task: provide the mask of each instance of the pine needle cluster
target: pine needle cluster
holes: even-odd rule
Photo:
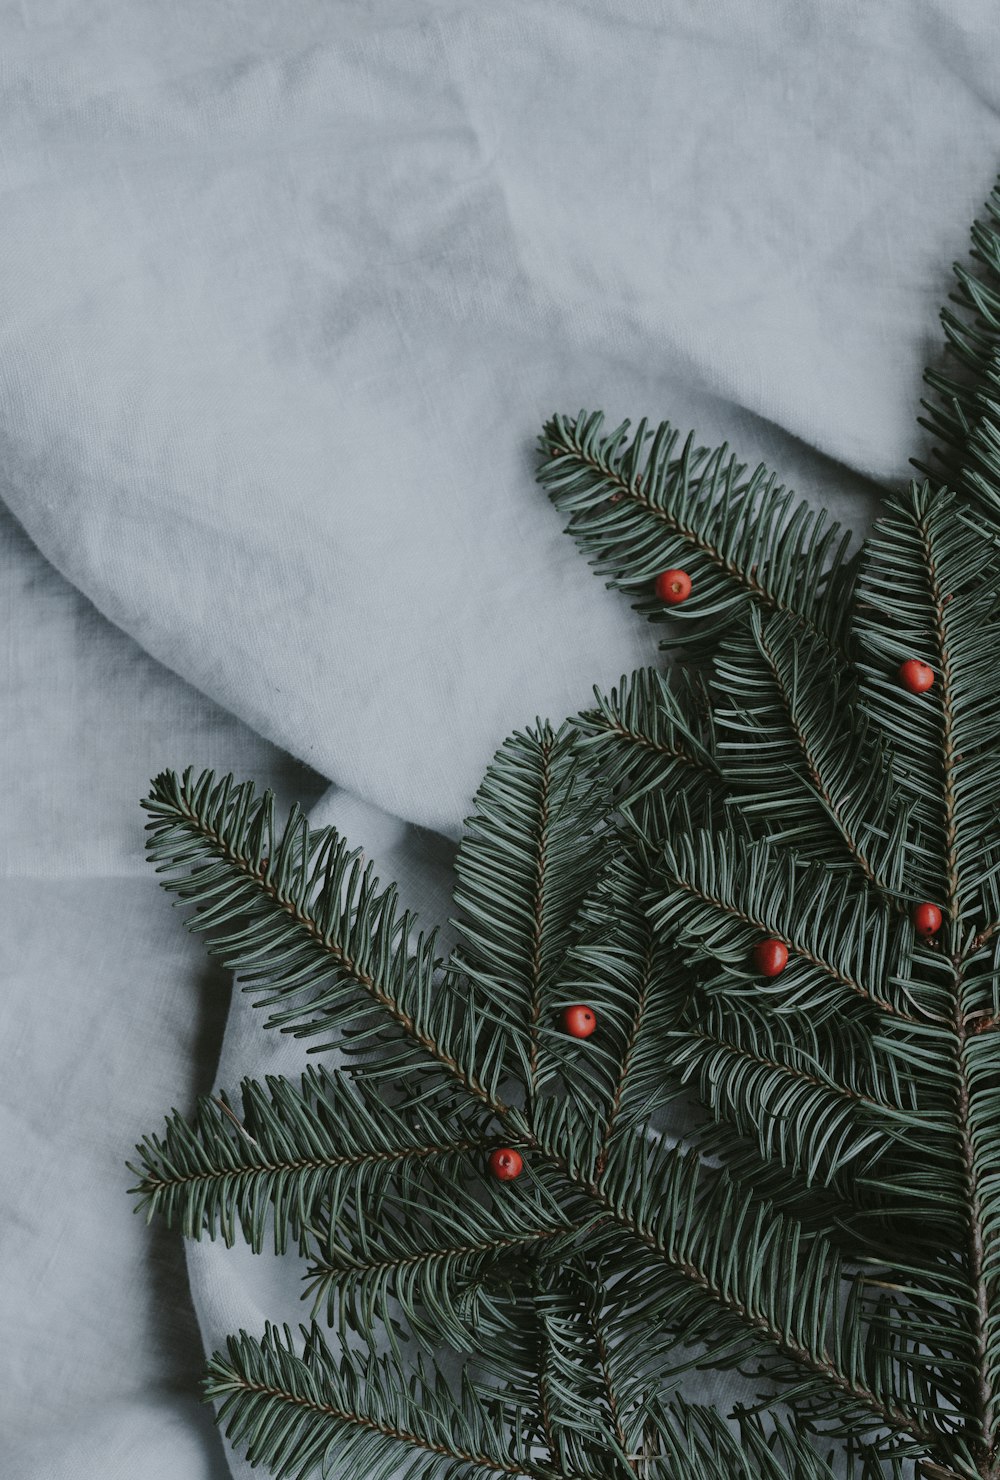
[[[301,1251],[310,1319],[302,1328],[238,1334],[210,1361],[206,1389],[232,1442],[278,1477],[565,1480],[1000,1480],[1000,626],[1000,195],[993,194],[945,319],[952,367],[928,374],[927,421],[940,447],[926,480],[890,497],[863,548],[760,470],[644,422],[607,431],[600,415],[556,416],[542,432],[539,478],[591,562],[663,631],[670,664],[632,675],[559,730],[540,722],[503,743],[482,784],[456,860],[456,948],[443,953],[342,837],[310,830],[297,810],[279,827],[270,795],[210,774],[161,774],[147,800],[150,857],[206,942],[264,1009],[266,1027],[309,1039],[320,1060],[302,1079],[249,1080],[142,1141],[135,1167],[139,1205],[191,1236]],[[731,1413],[688,1401],[690,1376],[710,1368],[741,1373],[753,1398]],[[654,594],[657,574],[676,567],[691,577],[690,598],[668,609]],[[563,1031],[565,1009],[586,1003],[598,1024],[588,1038]],[[766,976],[755,953],[763,941],[785,948],[787,966]],[[931,670],[932,686],[911,693],[899,670],[914,659]],[[497,1178],[491,1155],[515,1152],[521,1175]],[[919,933],[913,911],[930,904],[940,928]]]

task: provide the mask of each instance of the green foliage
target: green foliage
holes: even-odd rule
[[[919,483],[892,498],[861,552],[766,474],[642,424],[604,434],[600,416],[557,417],[544,429],[540,478],[590,560],[656,622],[669,617],[652,593],[657,571],[682,566],[694,583],[667,630],[683,661],[630,676],[558,732],[542,723],[505,741],[480,788],[456,862],[456,949],[446,959],[343,838],[310,831],[297,810],[278,828],[270,796],[211,774],[160,775],[147,801],[150,857],[206,942],[266,1011],[265,1024],[337,1053],[339,1067],[242,1084],[239,1108],[220,1094],[139,1145],[138,1204],[188,1234],[300,1249],[313,1325],[237,1337],[211,1361],[207,1389],[232,1440],[276,1475],[468,1480],[730,1480],[1000,1480],[1000,701],[995,680],[999,524],[1000,196],[977,233],[978,272],[958,275],[964,316],[946,319],[962,372],[929,377],[942,398],[932,416],[957,492]],[[679,1393],[696,1372],[739,1372],[760,1401],[727,1414],[689,1405]],[[771,980],[754,967],[753,946],[766,937],[787,945],[789,965]],[[562,1009],[580,1001],[595,1009],[598,1031],[583,1041],[562,1030]],[[492,1179],[487,1158],[500,1145],[519,1150],[525,1169],[512,1183]],[[916,936],[910,913],[919,901],[938,904],[945,923],[931,941]],[[897,669],[913,656],[935,671],[930,693],[906,692]]]
[[[279,1480],[299,1480],[323,1463],[326,1476],[396,1480],[400,1476],[431,1476],[435,1480],[477,1480],[506,1475],[548,1480],[560,1472],[531,1462],[530,1444],[510,1440],[501,1404],[482,1397],[471,1384],[463,1384],[461,1407],[454,1400],[439,1374],[422,1366],[410,1374],[389,1358],[358,1357],[344,1351],[335,1359],[316,1325],[305,1331],[302,1352],[297,1353],[292,1332],[268,1328],[259,1344],[245,1335],[230,1339],[228,1359],[216,1354],[209,1368],[207,1392],[222,1400],[219,1412],[235,1442],[246,1446],[249,1462],[265,1464]]]
[[[1000,184],[996,185],[986,203],[984,217],[973,225],[971,262],[954,264],[955,286],[951,299],[941,316],[951,356],[946,366],[927,369],[924,378],[933,398],[922,403],[927,414],[920,422],[932,432],[938,444],[928,465],[916,464],[925,472],[967,495],[994,532],[1000,531],[1000,265]]]
[[[849,536],[782,485],[761,465],[750,476],[726,445],[712,451],[696,447],[691,434],[678,452],[678,433],[665,421],[651,433],[644,418],[630,437],[628,422],[603,435],[603,414],[581,411],[575,420],[557,415],[546,425],[540,443],[543,460],[537,475],[559,509],[570,515],[569,531],[600,573],[611,576],[609,584],[635,597],[634,606],[655,622],[678,622],[681,630],[664,641],[705,649],[745,613],[748,602],[768,612],[792,612],[798,624],[836,646],[842,639],[845,616],[844,594],[850,580]],[[670,568],[686,568],[699,592],[697,602],[667,611],[651,590],[657,573]]]
[[[130,1168],[141,1178],[142,1201],[150,1217],[158,1213],[181,1225],[187,1237],[219,1234],[232,1246],[239,1230],[257,1253],[261,1251],[271,1230],[276,1252],[283,1252],[289,1232],[301,1242],[328,1209],[356,1205],[359,1220],[382,1203],[388,1182],[418,1178],[432,1168],[453,1165],[486,1148],[480,1129],[454,1113],[441,1115],[428,1102],[408,1107],[405,1116],[357,1079],[312,1068],[298,1085],[273,1075],[262,1085],[247,1079],[242,1086],[242,1116],[236,1115],[226,1099],[202,1098],[193,1122],[175,1113],[168,1120],[165,1137],[149,1137],[140,1145],[141,1165]]]
[[[455,903],[461,913],[455,922],[461,941],[454,960],[467,984],[463,994],[472,1022],[472,1041],[491,1085],[504,1075],[518,1078],[531,1100],[548,1074],[552,1021],[566,957],[576,935],[582,901],[600,868],[607,830],[603,823],[607,807],[593,771],[585,768],[569,728],[556,734],[544,723],[534,732],[514,736],[501,747],[481,786],[457,857]]]
[[[953,944],[960,940],[963,917],[989,908],[983,897],[984,856],[995,852],[1000,836],[996,823],[1000,752],[996,744],[1000,699],[993,676],[997,637],[997,557],[980,524],[964,517],[953,495],[933,494],[926,483],[904,500],[891,500],[869,543],[859,586],[857,620],[861,706],[893,751],[896,785],[910,812],[908,856],[913,860],[914,885],[923,891],[936,885],[948,906]],[[914,706],[893,679],[898,663],[917,653],[936,670],[938,682],[922,704]]]
[[[714,668],[718,709],[719,761],[735,802],[756,835],[795,850],[797,857],[821,859],[826,866],[857,870],[856,884],[873,884],[882,895],[899,895],[903,876],[905,811],[896,789],[887,782],[888,750],[876,740],[858,705],[855,676],[821,640],[801,630],[793,618],[784,614],[767,622],[755,608],[748,621],[721,646]]]

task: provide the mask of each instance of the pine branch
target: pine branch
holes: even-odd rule
[[[685,947],[721,967],[703,986],[707,991],[731,991],[780,992],[783,1011],[800,1010],[813,1016],[849,1010],[851,998],[895,1020],[914,1021],[912,1014],[890,996],[893,981],[904,975],[906,939],[896,926],[894,915],[878,901],[853,892],[849,881],[824,868],[800,866],[792,853],[747,840],[736,832],[679,829],[674,843],[666,842],[657,875],[662,894],[651,905],[650,920]],[[751,949],[761,937],[782,939],[791,953],[790,965],[778,984],[769,989],[751,976]]]
[[[928,415],[919,421],[943,444],[933,449],[927,464],[916,462],[916,466],[934,481],[941,480],[972,497],[980,516],[994,532],[1000,529],[1000,228],[1000,189],[994,188],[986,204],[985,216],[972,226],[972,265],[954,264],[956,284],[950,299],[955,308],[945,308],[941,314],[950,360],[946,368],[928,369],[923,377],[934,397],[921,402]]]
[[[328,1206],[342,1204],[349,1192],[360,1203],[376,1209],[394,1178],[407,1168],[431,1163],[455,1166],[483,1161],[491,1144],[483,1126],[450,1114],[446,1117],[427,1104],[408,1106],[403,1115],[366,1087],[344,1076],[310,1069],[297,1086],[285,1079],[269,1076],[263,1085],[245,1079],[242,1086],[242,1119],[230,1112],[227,1100],[202,1097],[193,1121],[173,1112],[163,1137],[148,1136],[139,1146],[140,1164],[129,1168],[141,1179],[135,1190],[148,1219],[159,1214],[190,1238],[220,1234],[231,1247],[239,1229],[256,1253],[261,1251],[271,1224],[276,1252],[284,1252],[289,1234],[299,1242]]]
[[[650,589],[658,572],[683,567],[692,577],[694,592],[684,606],[672,608],[669,615],[682,623],[683,643],[712,644],[734,619],[742,618],[747,597],[767,611],[784,611],[835,648],[841,643],[845,612],[844,594],[852,579],[847,556],[849,537],[782,487],[761,466],[749,477],[725,445],[711,453],[696,448],[691,436],[676,456],[677,434],[666,421],[650,436],[645,418],[628,441],[629,422],[602,436],[603,414],[581,412],[575,420],[558,414],[546,425],[540,444],[544,460],[536,475],[558,508],[571,516],[569,530],[599,571],[612,576],[610,583],[637,599],[632,603],[652,620],[663,621],[666,614]]]
[[[554,1014],[560,971],[575,937],[581,901],[600,866],[605,799],[592,774],[582,766],[579,742],[569,727],[555,734],[547,724],[512,738],[499,750],[479,791],[456,862],[459,944],[454,955],[457,969],[476,986],[488,1011],[501,1025],[494,1042],[510,1044],[502,1062],[503,1073],[523,1079],[529,1099],[536,1094],[545,1071],[545,1043]]]
[[[856,626],[861,652],[860,706],[892,750],[895,785],[907,799],[910,816],[906,854],[913,896],[928,899],[938,888],[954,933],[966,914],[982,916],[992,902],[983,865],[998,837],[994,798],[1000,785],[1000,752],[992,742],[1000,720],[1000,703],[993,677],[992,653],[999,629],[995,615],[997,560],[981,529],[957,515],[955,497],[913,485],[907,498],[890,501],[870,540],[860,580]],[[926,695],[909,695],[899,683],[898,665],[923,653],[939,679]]]
[[[505,1108],[496,1091],[497,1070],[488,1084],[460,1064],[465,1056],[461,1025],[447,1016],[448,998],[435,991],[434,937],[412,939],[413,916],[397,914],[395,887],[381,891],[371,869],[331,831],[314,838],[295,808],[280,839],[275,836],[272,795],[256,799],[252,782],[236,787],[231,776],[216,784],[213,772],[205,772],[195,782],[189,769],[181,779],[169,771],[157,778],[144,806],[151,816],[148,852],[166,887],[196,909],[188,928],[205,932],[207,948],[242,978],[243,990],[261,992],[263,1007],[280,1006],[266,1024],[310,1035],[329,1033],[334,1019],[344,1028],[363,1022],[362,1008],[371,1004],[382,1010],[408,1045],[426,1061],[434,1063],[494,1113]]]
[[[306,1346],[298,1356],[291,1332],[269,1327],[259,1344],[244,1333],[229,1339],[228,1357],[216,1352],[209,1365],[205,1395],[221,1401],[219,1419],[234,1444],[245,1444],[249,1464],[266,1464],[278,1480],[302,1480],[322,1463],[328,1478],[387,1477],[397,1465],[422,1456],[421,1474],[436,1480],[484,1480],[505,1475],[522,1480],[560,1480],[559,1472],[512,1451],[498,1418],[466,1386],[462,1408],[457,1408],[441,1378],[433,1373],[406,1374],[387,1358],[343,1356],[336,1362],[316,1325],[303,1331]],[[463,1442],[451,1437],[462,1432]]]
[[[993,1159],[983,1143],[984,1109],[994,1113],[998,1105],[991,1078],[973,1072],[973,1062],[991,1058],[972,1029],[993,1004],[967,989],[961,945],[964,916],[982,906],[982,837],[994,824],[992,809],[977,789],[982,782],[995,796],[996,758],[986,749],[1000,713],[993,691],[989,644],[982,643],[982,631],[993,628],[992,553],[976,527],[954,519],[954,499],[923,486],[891,509],[880,530],[862,586],[868,597],[861,632],[869,652],[878,657],[889,650],[891,625],[904,611],[912,631],[922,635],[930,660],[940,676],[939,695],[927,695],[905,731],[883,685],[872,675],[868,687],[870,711],[889,729],[910,776],[935,780],[932,796],[918,799],[923,831],[936,851],[951,957],[940,964],[940,996],[951,1003],[949,1031],[940,1035],[942,1058],[952,1066],[951,1104],[960,1156],[956,1202],[967,1211],[963,1235],[969,1289],[970,1331],[976,1373],[972,1447],[981,1465],[994,1465],[1000,1441],[990,1337],[1000,1315],[988,1254],[994,1217],[1000,1210],[1000,1197],[987,1208],[983,1199],[993,1177]],[[910,576],[891,591],[882,575],[898,547],[910,554]],[[981,757],[975,787],[963,771],[964,749]]]
[[[736,1187],[723,1176],[709,1178],[694,1156],[654,1147],[638,1136],[629,1151],[619,1144],[595,1193],[614,1220],[661,1261],[660,1274],[645,1261],[625,1261],[619,1247],[614,1256],[631,1304],[641,1310],[646,1323],[645,1354],[649,1362],[655,1332],[699,1346],[698,1365],[720,1360],[732,1367],[756,1357],[785,1363],[786,1376],[794,1374],[800,1402],[808,1399],[819,1415],[848,1411],[855,1426],[881,1426],[907,1444],[918,1444],[934,1457],[944,1455],[941,1432],[926,1422],[920,1401],[910,1401],[872,1350],[863,1358],[858,1333],[858,1287],[844,1306],[841,1297],[845,1276],[835,1252],[819,1238],[805,1238],[795,1221],[772,1213],[749,1192]],[[637,1353],[631,1353],[633,1370],[638,1370]]]
[[[633,806],[646,792],[682,786],[692,800],[703,786],[707,791],[719,793],[721,777],[715,754],[714,716],[700,675],[678,667],[669,676],[648,668],[623,679],[606,695],[595,689],[596,707],[574,721],[583,740],[582,752],[599,774],[619,807]]]
[[[720,759],[741,810],[758,827],[767,826],[767,841],[792,847],[831,864],[838,854],[859,871],[859,884],[872,886],[894,902],[903,886],[905,814],[895,803],[887,761],[852,714],[853,684],[827,647],[799,631],[784,615],[765,620],[759,611],[751,611],[750,622],[722,648],[716,666],[716,687],[719,695]]]

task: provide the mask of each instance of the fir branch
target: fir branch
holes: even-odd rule
[[[768,841],[782,843],[829,862],[831,841],[860,873],[859,882],[881,891],[896,908],[903,881],[905,815],[895,803],[888,764],[852,711],[854,692],[846,673],[826,646],[801,633],[784,615],[766,620],[754,609],[748,625],[723,646],[716,663],[716,686],[719,696],[720,758],[741,810],[758,827],[766,824]]]
[[[536,1323],[535,1361],[540,1430],[554,1466],[562,1473],[576,1477],[603,1476],[608,1480],[632,1480],[634,1470],[627,1449],[627,1439],[619,1424],[617,1430],[607,1399],[606,1374],[593,1362],[589,1282],[581,1262],[563,1258],[557,1262],[548,1256],[536,1267],[534,1285],[534,1315]]]
[[[535,1292],[535,1309],[537,1324],[538,1367],[537,1380],[537,1402],[540,1436],[544,1444],[550,1463],[555,1465],[559,1449],[554,1423],[550,1368],[552,1356],[549,1328],[538,1299],[539,1289],[536,1277]]]
[[[844,1275],[834,1251],[817,1238],[805,1240],[796,1221],[769,1212],[753,1195],[720,1176],[709,1179],[697,1159],[674,1149],[664,1150],[635,1137],[628,1156],[620,1142],[599,1185],[590,1190],[615,1221],[658,1258],[675,1283],[653,1283],[645,1305],[659,1330],[683,1333],[684,1342],[718,1346],[729,1366],[766,1353],[786,1361],[797,1374],[801,1397],[809,1392],[822,1413],[831,1402],[845,1404],[860,1424],[866,1420],[940,1457],[942,1434],[924,1422],[920,1404],[909,1405],[898,1388],[882,1389],[889,1375],[874,1362],[868,1370],[859,1359],[856,1310],[840,1305]],[[650,1270],[632,1262],[630,1300],[639,1305],[638,1288],[650,1286]],[[710,1360],[710,1352],[701,1352],[700,1364]],[[651,1331],[647,1338],[647,1360],[651,1349]]]
[[[999,630],[996,615],[997,560],[983,529],[958,513],[954,495],[913,485],[906,497],[890,500],[870,539],[860,578],[855,625],[861,650],[859,703],[874,729],[892,749],[895,787],[906,797],[909,816],[906,851],[909,886],[916,898],[938,899],[946,906],[952,932],[959,932],[964,915],[984,915],[994,902],[988,886],[998,839],[995,797],[1000,786],[1000,751],[990,742],[1000,726],[1000,702],[994,681],[992,654]],[[897,668],[905,660],[923,655],[937,671],[938,680],[927,695],[909,695],[900,685]]]
[[[544,1074],[546,1030],[554,1015],[557,985],[566,955],[575,940],[581,903],[600,867],[607,805],[601,785],[583,764],[578,737],[569,726],[556,733],[547,724],[510,738],[498,751],[477,796],[456,863],[455,902],[462,914],[453,922],[460,938],[454,956],[455,968],[474,985],[487,1011],[501,1023],[496,1035],[497,1053],[505,1046],[504,1069],[523,1081],[529,1100],[537,1093]]]
[[[631,806],[647,791],[683,786],[690,796],[701,786],[712,791],[720,790],[721,773],[715,755],[714,717],[704,684],[699,674],[679,667],[669,675],[648,668],[625,677],[606,695],[595,687],[596,708],[580,715],[574,723],[584,742],[581,749],[611,791],[618,806]]]
[[[140,1163],[129,1167],[139,1179],[137,1208],[146,1212],[147,1220],[158,1214],[191,1238],[220,1234],[231,1247],[240,1228],[255,1252],[262,1249],[270,1221],[276,1253],[284,1252],[289,1234],[299,1241],[316,1222],[323,1208],[342,1201],[349,1187],[374,1209],[389,1179],[411,1164],[483,1161],[491,1143],[480,1124],[440,1114],[428,1104],[408,1107],[405,1116],[385,1103],[363,1084],[311,1068],[298,1084],[273,1076],[261,1084],[246,1079],[242,1086],[242,1120],[233,1115],[226,1100],[202,1097],[192,1120],[173,1112],[163,1137],[149,1136],[138,1147]]]
[[[753,1313],[754,1301],[730,1296],[721,1284],[689,1257],[679,1258],[671,1253],[671,1245],[660,1240],[659,1251],[686,1285],[707,1297],[711,1308],[717,1307],[745,1321],[754,1337],[772,1345],[781,1354],[800,1363],[811,1375],[829,1378],[833,1387],[875,1412],[891,1427],[898,1429],[905,1427],[895,1406],[882,1402],[860,1384],[854,1383],[845,1373],[838,1374],[816,1350],[787,1338],[783,1321]],[[526,1145],[576,1182],[613,1222],[633,1235],[649,1241],[649,1231],[645,1224],[641,1200],[640,1211],[606,1194],[609,1166],[604,1167],[600,1183],[586,1182],[581,1169],[596,1164],[592,1147],[582,1157],[566,1156],[557,1136],[546,1135],[536,1113],[534,1129],[525,1138]],[[678,1202],[660,1187],[656,1203],[661,1207],[678,1207]],[[609,1165],[614,1165],[624,1143],[624,1138],[615,1138]],[[511,1113],[503,1110],[501,1118]]]
[[[525,1276],[522,1261],[530,1261],[546,1242],[567,1235],[566,1227],[560,1225],[485,1231],[478,1241],[426,1244],[422,1229],[405,1230],[411,1237],[380,1240],[378,1249],[365,1248],[364,1252],[325,1252],[309,1261],[305,1297],[311,1298],[314,1317],[323,1309],[331,1327],[342,1316],[369,1341],[375,1341],[379,1333],[389,1328],[390,1299],[403,1311],[411,1335],[433,1347],[445,1339],[459,1352],[474,1345],[474,1333],[467,1308],[469,1292],[483,1281]]]
[[[540,1166],[513,1187],[498,1186],[487,1178],[457,1202],[452,1191],[461,1172],[454,1165],[429,1163],[407,1171],[375,1202],[366,1184],[353,1188],[351,1197],[332,1204],[315,1232],[311,1293],[326,1304],[330,1325],[340,1316],[370,1337],[378,1326],[392,1326],[390,1298],[404,1315],[412,1335],[445,1338],[455,1349],[466,1350],[470,1339],[468,1291],[486,1285],[518,1287],[544,1247],[574,1238],[579,1210],[553,1196],[552,1177]]]
[[[940,677],[939,694],[925,696],[929,702],[918,708],[905,736],[884,688],[873,675],[868,685],[870,711],[892,731],[902,758],[913,775],[934,777],[932,796],[919,799],[926,834],[935,846],[952,957],[942,964],[940,994],[952,1004],[950,1033],[941,1035],[941,1050],[954,1071],[951,1105],[960,1157],[956,1200],[965,1212],[963,1233],[975,1371],[972,1446],[982,1467],[993,1463],[999,1443],[989,1333],[997,1322],[995,1289],[986,1269],[992,1219],[982,1200],[993,1164],[983,1149],[981,1095],[995,1109],[993,1086],[970,1073],[970,1053],[978,1057],[978,1036],[969,1029],[986,1009],[978,997],[970,999],[964,977],[965,961],[960,948],[963,915],[981,901],[982,835],[987,822],[983,799],[961,773],[962,752],[979,753],[1000,712],[992,690],[992,669],[981,634],[992,627],[993,595],[986,582],[994,570],[989,544],[973,526],[954,519],[954,499],[923,486],[893,506],[880,528],[864,583],[867,600],[861,631],[871,654],[878,657],[889,649],[889,624],[905,609],[913,631],[925,634],[926,650]],[[897,547],[913,552],[910,577],[890,594],[881,573]],[[996,771],[981,764],[978,780],[991,790]]]
[[[436,1480],[483,1480],[506,1475],[518,1480],[561,1480],[557,1471],[521,1456],[510,1457],[496,1422],[482,1404],[474,1404],[468,1388],[462,1409],[457,1408],[439,1377],[419,1372],[416,1383],[385,1358],[365,1361],[345,1354],[336,1363],[316,1325],[302,1331],[306,1339],[303,1353],[297,1356],[291,1330],[281,1333],[269,1326],[259,1344],[244,1333],[229,1339],[227,1356],[216,1352],[209,1364],[205,1396],[222,1400],[218,1416],[232,1442],[245,1444],[249,1463],[267,1465],[278,1480],[301,1480],[322,1462],[326,1477],[384,1476],[416,1452],[425,1455],[424,1474]],[[465,1442],[451,1438],[456,1430],[465,1433]]]
[[[206,933],[206,945],[243,979],[244,990],[263,992],[264,1006],[283,1006],[266,1024],[288,1029],[310,1018],[301,1032],[326,1032],[339,1004],[361,994],[385,1012],[410,1043],[495,1114],[505,1108],[496,1091],[463,1066],[448,1042],[450,1025],[435,1018],[433,937],[411,941],[412,916],[397,914],[395,888],[380,891],[371,869],[331,831],[313,839],[295,808],[279,841],[275,837],[271,793],[257,800],[251,782],[235,788],[231,775],[216,785],[213,772],[205,772],[195,781],[190,768],[180,780],[172,771],[159,775],[143,805],[150,814],[148,852],[166,887],[196,909],[188,927]],[[238,931],[220,935],[221,926],[241,922]]]
[[[823,1350],[788,1337],[786,1319],[761,1314],[756,1308],[756,1298],[730,1294],[728,1282],[734,1276],[731,1269],[723,1284],[693,1258],[690,1246],[682,1258],[672,1252],[673,1244],[661,1238],[654,1244],[690,1293],[695,1290],[708,1299],[708,1306],[743,1321],[753,1337],[804,1368],[811,1377],[821,1378],[830,1386],[869,1411],[894,1430],[912,1432],[915,1424],[900,1417],[904,1410],[884,1400],[831,1363]],[[564,1133],[568,1125],[564,1113],[550,1118],[553,1134],[546,1134],[543,1122],[536,1112],[533,1128],[524,1136],[524,1144],[535,1152],[535,1159],[549,1160],[557,1171],[575,1181],[582,1192],[599,1206],[604,1219],[649,1243],[650,1236],[644,1211],[647,1201],[641,1196],[638,1209],[621,1197],[608,1197],[607,1188],[609,1169],[621,1155],[626,1138],[617,1136],[589,1146],[584,1152],[565,1154],[565,1137],[553,1133],[558,1125]],[[596,1165],[598,1153],[607,1157],[610,1145],[613,1154],[602,1169],[599,1182],[587,1181],[586,1167]],[[658,1184],[656,1205],[676,1209],[681,1205]],[[505,1109],[499,1112],[515,1128],[522,1122]],[[634,873],[630,883],[633,891],[641,874]],[[703,1308],[700,1320],[708,1319]],[[533,876],[538,889],[537,869]],[[759,1208],[754,1216],[759,1220],[761,1212]]]
[[[954,991],[958,1086],[956,1110],[968,1213],[967,1241],[969,1276],[974,1296],[974,1342],[978,1371],[975,1415],[980,1453],[987,1464],[993,1465],[993,1480],[1000,1475],[1000,1435],[997,1431],[996,1408],[997,1403],[989,1345],[989,1331],[998,1321],[993,1309],[994,1295],[986,1276],[987,1221],[980,1192],[981,1154],[975,1133],[974,1082],[969,1072],[965,993],[960,959],[956,954]],[[956,940],[960,937],[963,895],[958,837],[958,808],[956,765],[958,723],[955,663],[952,658],[951,623],[945,608],[956,593],[943,591],[932,522],[925,513],[919,523],[930,589],[937,662],[941,673],[942,755],[943,783],[941,797],[949,928]]]
[[[928,414],[919,421],[941,444],[933,448],[926,463],[914,460],[917,467],[934,481],[942,480],[971,497],[980,515],[993,531],[1000,529],[1000,258],[1000,187],[995,186],[986,203],[984,216],[972,225],[972,266],[954,263],[955,288],[950,300],[954,307],[941,310],[948,351],[948,364],[926,370],[923,378],[933,395],[921,403]]]
[[[726,1480],[833,1480],[836,1472],[815,1447],[815,1438],[767,1410],[737,1410],[735,1426],[727,1423],[715,1409],[686,1403],[676,1399],[647,1403],[648,1450],[640,1467],[640,1480]],[[865,1456],[864,1474],[853,1480],[887,1480],[886,1472],[877,1455]],[[902,1480],[901,1470],[893,1468],[891,1480]]]
[[[724,446],[710,453],[695,447],[692,435],[676,457],[677,432],[664,421],[651,436],[644,418],[628,442],[628,421],[602,437],[603,414],[581,412],[575,420],[558,414],[546,425],[540,444],[544,460],[536,475],[559,509],[571,515],[569,530],[600,571],[613,575],[610,583],[638,598],[633,604],[653,620],[664,620],[663,606],[649,592],[658,572],[683,565],[695,581],[695,592],[683,608],[671,608],[670,616],[681,621],[686,646],[695,640],[711,643],[739,615],[747,596],[767,610],[790,612],[806,628],[836,647],[840,644],[844,615],[843,593],[851,578],[847,555],[849,537],[778,484],[762,466],[747,480],[745,467]]]
[[[539,1029],[542,1013],[543,945],[545,918],[548,907],[549,833],[551,818],[551,776],[550,761],[554,741],[546,734],[541,741],[542,772],[537,811],[536,850],[532,895],[533,901],[530,959],[530,1003],[528,1017],[529,1056],[528,1075],[530,1093],[536,1092],[538,1079]]]
[[[906,1115],[819,1070],[815,1058],[786,1040],[781,1046],[788,1059],[776,1056],[779,1019],[743,1023],[734,1014],[726,1027],[708,1031],[700,1026],[676,1032],[672,1070],[683,1082],[696,1081],[700,1098],[715,1116],[731,1121],[745,1135],[756,1141],[763,1157],[802,1174],[807,1185],[837,1183],[847,1195],[863,1192],[866,1173],[894,1148],[905,1127],[923,1129],[919,1114]]]
[[[1000,1056],[983,1052],[974,1039],[971,1045],[963,1016],[963,994],[960,980],[956,984],[956,1021],[955,1025],[958,1095],[955,1109],[961,1150],[961,1163],[968,1220],[966,1238],[969,1282],[973,1293],[973,1335],[977,1377],[975,1387],[975,1444],[990,1480],[1000,1478],[1000,1435],[997,1428],[997,1396],[994,1384],[995,1357],[1000,1345],[996,1338],[1000,1317],[994,1282],[997,1261],[995,1255],[988,1261],[988,1244],[995,1235],[993,1217],[987,1218],[979,1183],[983,1171],[982,1132],[985,1127],[974,1098],[984,1076],[973,1071],[977,1060],[988,1059],[985,1089],[995,1112],[999,1098],[994,1087]],[[988,1167],[993,1158],[985,1158]]]
[[[583,1285],[583,1297],[597,1360],[597,1366],[604,1399],[616,1441],[633,1474],[639,1475],[638,1456],[629,1455],[629,1440],[622,1422],[622,1404],[616,1391],[612,1370],[612,1353],[602,1323],[595,1284],[593,1280]]]
[[[650,925],[645,906],[649,885],[649,868],[640,850],[620,838],[618,852],[580,912],[580,938],[567,957],[560,989],[564,1002],[600,1002],[600,1033],[584,1044],[557,1032],[547,1039],[545,1086],[558,1091],[563,1108],[562,1133],[577,1140],[576,1160],[593,1168],[602,1166],[614,1137],[647,1119],[678,1092],[669,1070],[670,1034],[678,1023],[689,993],[683,984],[674,985],[675,963],[670,949]]]
[[[632,1096],[636,1088],[635,1082],[639,1077],[638,1068],[639,1056],[647,1047],[649,1016],[652,1008],[657,954],[655,938],[647,924],[646,936],[639,965],[634,1011],[626,1036],[619,1069],[611,1092],[594,1164],[597,1178],[604,1172],[610,1149],[625,1120],[626,1096]],[[652,1098],[637,1098],[647,1115],[654,1104]]]
[[[813,1014],[843,1010],[850,996],[892,1018],[907,1022],[918,1020],[887,994],[894,941],[893,918],[884,906],[852,891],[847,881],[820,867],[802,868],[793,854],[750,841],[734,832],[698,830],[689,833],[679,827],[675,843],[666,842],[657,874],[661,892],[650,907],[650,919],[688,948],[697,948],[724,969],[711,980],[714,991],[736,990],[749,981],[751,948],[762,936],[782,939],[793,957],[775,990],[780,992],[785,1012],[795,1007]],[[757,980],[754,990],[767,991]]]

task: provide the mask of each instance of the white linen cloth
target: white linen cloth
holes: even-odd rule
[[[938,353],[937,309],[1000,159],[1000,38],[987,0],[854,0],[807,7],[771,0],[593,0],[476,4],[357,0],[327,4],[37,0],[0,10],[0,495],[65,585],[8,519],[3,526],[4,952],[3,1323],[0,1369],[0,1473],[36,1480],[219,1475],[222,1449],[191,1397],[193,1340],[176,1239],[130,1220],[121,1165],[136,1137],[213,1078],[221,985],[141,864],[138,797],[159,767],[212,763],[315,800],[322,784],[273,745],[337,786],[325,809],[433,911],[440,909],[449,851],[490,754],[508,731],[542,714],[557,719],[654,654],[653,636],[591,578],[532,479],[532,441],[551,410],[662,415],[778,468],[802,493],[863,528],[877,490],[907,477],[922,365]],[[277,1263],[206,1245],[189,1259],[205,1341],[278,1313],[288,1275]],[[241,1002],[231,1015],[218,1082],[290,1062],[288,1043],[265,1041]]]

